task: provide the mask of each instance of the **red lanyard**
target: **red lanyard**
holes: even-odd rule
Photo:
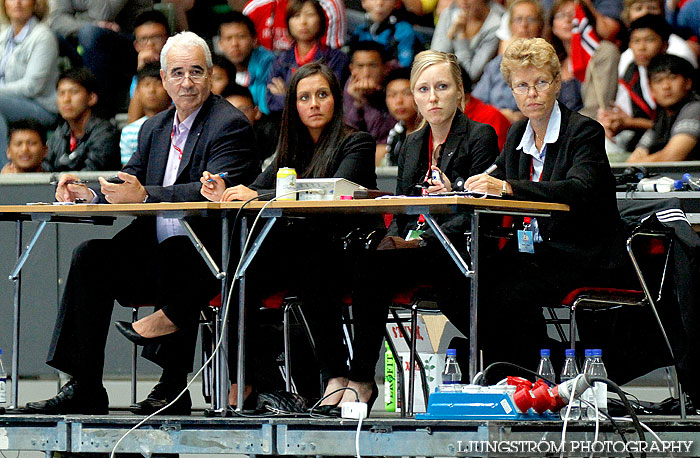
[[[173,139],[175,130],[175,126],[173,126],[173,128],[171,132],[171,144],[173,148],[178,154],[178,160],[181,160],[182,158],[183,153],[182,149],[173,142]]]

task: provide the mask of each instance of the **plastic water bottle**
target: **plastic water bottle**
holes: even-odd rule
[[[575,378],[579,375],[575,357],[575,349],[567,349],[565,352],[565,359],[560,378],[561,382],[562,383]],[[580,401],[575,400],[571,406],[568,417],[569,420],[579,420],[581,416],[581,412]],[[563,420],[565,418],[568,407],[568,405],[560,410],[560,415]]]
[[[584,355],[585,357],[583,366],[581,372],[583,374],[589,374],[590,366],[592,358],[592,349],[585,349]],[[593,405],[593,389],[589,388],[582,394],[580,399],[583,401],[587,401]],[[588,404],[581,402],[581,419],[588,419],[587,414],[587,408]]]
[[[4,368],[2,360],[2,349],[0,349],[0,408],[6,407],[7,402],[6,389],[7,375]]]
[[[682,180],[691,190],[696,191],[700,190],[700,178],[696,178],[689,174],[690,173],[686,173],[682,175]]]
[[[537,371],[538,375],[539,375],[538,380],[541,378],[551,387],[556,380],[556,378],[553,366],[550,359],[550,349],[540,349],[540,360]]]
[[[444,369],[442,375],[442,385],[457,385],[461,383],[462,374],[456,358],[456,349],[447,349],[447,355]]]
[[[592,376],[607,378],[607,372],[602,360],[602,349],[593,349],[591,352],[591,361],[585,374]],[[593,387],[591,388],[592,392],[590,399],[591,404],[593,404],[593,396],[596,399],[599,412],[607,413],[607,385],[602,382],[595,382]],[[586,418],[589,420],[595,420],[596,416],[595,408],[592,406],[586,406]],[[598,417],[600,421],[607,420],[607,417],[599,413]]]

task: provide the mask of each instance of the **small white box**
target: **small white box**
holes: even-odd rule
[[[322,200],[326,201],[335,200],[340,200],[341,196],[353,196],[354,191],[363,189],[367,189],[344,178],[315,178],[313,179],[297,179],[296,184],[296,191],[302,191],[298,193],[298,200],[303,201],[313,201]],[[305,190],[318,190],[313,192],[302,192]]]

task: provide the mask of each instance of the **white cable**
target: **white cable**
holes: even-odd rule
[[[361,415],[358,421],[358,425],[356,433],[355,443],[356,453],[356,458],[361,458],[359,447],[359,441],[361,428],[363,420],[364,419]]]
[[[580,405],[580,401],[576,397],[576,388],[580,379],[585,375],[583,374],[579,374],[574,379],[572,392],[570,394],[570,398],[567,404],[562,431],[561,448],[560,458],[563,458],[565,441],[566,431],[572,405],[577,401]],[[584,393],[581,393],[580,397]],[[581,409],[579,406],[579,412]]]
[[[597,399],[599,394],[595,391],[594,387],[595,385],[595,381],[591,388],[593,392],[593,404],[595,412],[595,432],[593,441],[594,443],[598,441],[599,429],[600,424],[599,417],[599,411]],[[593,458],[594,452],[593,450],[589,458]]]
[[[147,421],[171,406],[187,391],[194,381],[204,370],[211,362],[220,349],[225,334],[224,330],[228,323],[228,316],[230,303],[233,292],[243,260],[246,254],[256,226],[265,209],[273,202],[283,197],[301,192],[318,192],[321,190],[311,189],[313,190],[294,191],[276,196],[269,201],[265,203],[256,216],[248,235],[232,280],[227,299],[226,308],[223,319],[221,336],[219,338],[211,355],[202,366],[194,375],[182,391],[168,404],[151,414],[147,416],[121,436],[114,446],[110,454],[110,458],[115,458],[115,454],[116,450],[120,444],[129,434],[137,429]]]
[[[651,434],[659,443],[663,443],[663,441],[649,426],[644,423],[640,421],[639,420],[639,424]],[[614,417],[615,422],[616,421],[629,422],[634,422],[631,418],[623,417]],[[674,456],[670,450],[668,451],[669,455],[669,458],[674,458]]]

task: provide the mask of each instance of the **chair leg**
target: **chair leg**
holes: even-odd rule
[[[569,321],[570,331],[569,329],[570,335],[570,349],[575,349],[576,337],[576,320],[575,316],[577,304],[575,301],[570,308],[570,317]]]
[[[213,332],[213,324],[203,309],[200,313],[201,354],[201,360],[203,365],[209,358],[212,351],[212,344],[214,337]],[[209,403],[211,408],[214,409],[214,398],[212,397],[213,389],[213,366],[210,362],[204,369],[202,373],[202,394],[206,402]],[[210,312],[214,313],[211,309]]]
[[[132,350],[131,373],[131,404],[134,405],[137,403],[137,368],[138,348],[136,344],[132,342]],[[138,320],[138,307],[132,307],[132,323]]]
[[[414,370],[416,362],[416,351],[417,329],[417,308],[413,305],[411,311],[411,337],[409,361],[409,382],[408,405],[408,415],[412,416],[414,412],[414,404],[415,374]]]
[[[287,392],[291,392],[291,383],[290,340],[290,323],[289,316],[292,305],[291,303],[285,303],[283,306],[283,337],[284,359],[285,383],[285,389]]]

